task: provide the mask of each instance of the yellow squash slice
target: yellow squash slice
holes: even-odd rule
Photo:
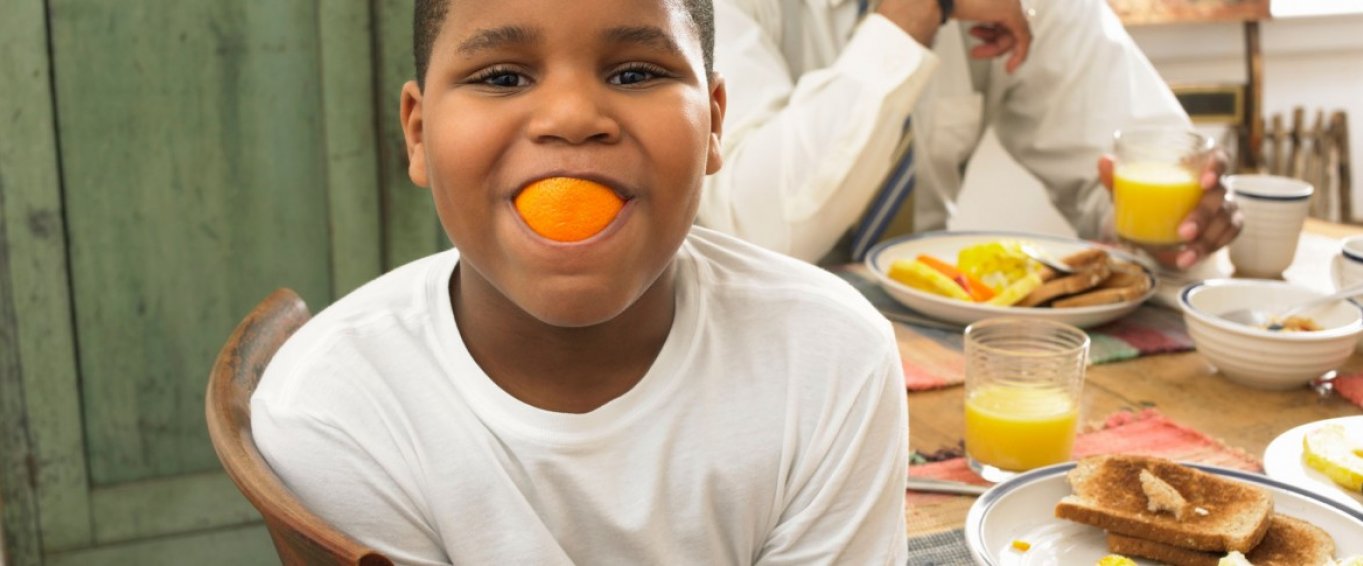
[[[934,294],[964,301],[971,302],[971,298],[961,286],[939,271],[920,261],[914,260],[896,260],[891,264],[888,274],[890,278],[913,288]]]

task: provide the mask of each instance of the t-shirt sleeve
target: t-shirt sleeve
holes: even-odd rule
[[[357,540],[374,548],[398,563],[426,566],[451,564],[437,536],[414,496],[412,484],[401,458],[364,445],[348,428],[382,424],[364,422],[373,411],[355,410],[355,419],[343,423],[329,413],[324,415],[287,402],[256,396],[252,401],[252,427],[259,450],[283,482],[308,509]],[[342,407],[363,408],[348,400],[343,388],[314,388],[314,393]]]
[[[765,566],[819,564],[903,564],[907,558],[904,499],[908,459],[906,394],[897,350],[891,347],[853,395],[845,410],[825,414],[804,448],[808,451],[790,478],[791,497],[778,523],[766,541],[756,563]]]

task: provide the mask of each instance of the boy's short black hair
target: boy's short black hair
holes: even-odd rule
[[[413,28],[413,50],[417,84],[424,89],[424,79],[428,66],[433,44],[447,13],[450,0],[415,0]],[[696,27],[701,41],[705,70],[707,74],[713,72],[714,21],[712,0],[681,0],[685,6],[693,23]]]

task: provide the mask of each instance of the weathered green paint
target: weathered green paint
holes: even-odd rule
[[[112,487],[95,489],[91,496],[96,544],[104,544],[258,522],[261,518],[259,514],[240,493],[224,472],[209,472],[143,482],[127,483]]]
[[[61,192],[43,0],[0,0],[0,115],[0,193],[4,196],[5,240],[1,246],[8,252],[8,270],[0,270],[0,277],[9,278],[14,319],[0,322],[16,342],[20,375],[0,374],[7,391],[22,391],[31,461],[16,462],[23,454],[0,452],[0,469],[21,464],[32,472],[31,483],[20,488],[35,491],[42,546],[47,549],[70,548],[88,543],[91,538],[90,518],[74,345]],[[13,548],[36,543],[17,540],[19,530],[6,542]],[[16,499],[6,516],[23,512],[24,504]]]
[[[103,0],[50,0],[50,19],[84,415],[91,484],[99,486],[219,469],[204,426],[203,396],[207,373],[221,344],[237,321],[274,288],[287,285],[318,306],[330,303],[330,253],[320,101],[317,4],[310,0],[111,2]]]
[[[319,2],[319,34],[326,157],[326,173],[331,232],[332,290],[334,297],[339,297],[382,273],[382,245],[379,208],[377,143],[375,137],[376,121],[374,104],[370,14],[368,2]]]
[[[136,565],[141,566],[250,566],[280,564],[265,527],[261,524],[178,537],[152,540],[49,555],[46,561],[47,566]]]
[[[403,83],[416,77],[412,58],[412,2],[408,0],[376,0],[374,4],[376,49],[375,58],[380,144],[379,148],[381,168],[380,184],[383,198],[384,222],[385,268],[390,269],[448,247],[446,237],[435,215],[429,192],[411,183],[407,173],[408,162],[400,122],[400,94]]]
[[[375,3],[310,0],[178,1],[0,0],[0,350],[0,514],[10,566],[34,564],[251,564],[276,562],[269,539],[250,507],[221,472],[203,426],[203,392],[211,362],[233,325],[274,287],[291,286],[317,309],[392,265],[439,249],[443,240],[426,192],[408,184],[404,166],[380,170],[381,153],[402,147],[396,115],[397,89],[410,74],[410,2]],[[385,14],[397,37],[378,38],[375,14]],[[381,187],[403,188],[395,198]],[[385,182],[395,171],[401,187]]]
[[[31,487],[31,470],[27,464],[31,458],[23,397],[12,294],[8,277],[0,276],[0,566],[7,564],[36,564],[40,562],[41,553],[35,492]],[[0,274],[9,274],[9,269],[4,211],[4,194],[0,191]]]

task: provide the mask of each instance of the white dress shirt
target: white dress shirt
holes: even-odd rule
[[[1097,157],[1111,151],[1113,131],[1139,124],[1188,124],[1186,113],[1103,0],[1030,0],[1034,40],[1028,60],[1012,75],[1003,70],[1005,59],[972,60],[967,51],[978,42],[966,34],[971,23],[951,21],[940,28],[931,52],[885,18],[874,14],[859,20],[855,0],[716,0],[716,69],[729,85],[722,170],[707,179],[697,222],[811,262],[823,257],[858,219],[892,167],[891,158],[903,121],[912,110],[916,168],[915,225],[918,230],[944,229],[961,188],[965,165],[991,125],[1005,149],[1025,168],[1041,180],[1053,203],[1083,237],[1098,238],[1110,223],[1110,198],[1097,179]]]

